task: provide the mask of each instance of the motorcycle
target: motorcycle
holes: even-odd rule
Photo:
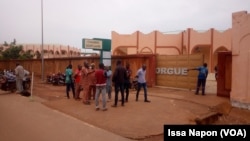
[[[131,82],[131,89],[137,90],[138,88],[138,83],[137,79],[139,78],[135,77]]]
[[[31,78],[30,77],[26,77],[25,79],[24,77],[23,84],[23,89],[26,90],[30,89],[31,85]]]
[[[52,77],[52,84],[55,85],[67,85],[65,83],[66,75],[62,73],[56,73],[58,74],[54,74]]]
[[[47,83],[51,83],[52,85],[53,81],[53,76],[56,74],[51,74],[53,73],[49,74],[46,76],[46,81]]]
[[[1,90],[15,92],[16,90],[16,79],[14,75],[10,76],[9,74],[9,76],[5,75],[2,75],[0,76]],[[24,92],[25,91],[29,89],[30,89],[31,83],[31,78],[29,77],[25,77],[27,78],[24,78],[22,83],[23,87]]]

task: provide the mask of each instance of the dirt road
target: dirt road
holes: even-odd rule
[[[108,102],[108,111],[95,111],[94,101],[91,101],[91,105],[83,105],[81,101],[76,101],[73,99],[67,99],[65,96],[65,86],[54,86],[51,84],[42,83],[39,81],[35,81],[34,86],[32,99],[36,102],[41,103],[53,109],[75,118],[88,124],[113,133],[128,139],[150,141],[163,141],[163,126],[166,124],[196,124],[195,119],[214,111],[217,110],[224,112],[225,114],[219,118],[220,119],[212,124],[249,124],[250,122],[249,115],[250,117],[250,111],[230,107],[229,100],[228,98],[218,97],[214,92],[214,83],[208,84],[207,94],[206,96],[194,95],[193,91],[189,91],[176,89],[162,88],[156,87],[152,88],[148,88],[148,92],[150,103],[145,103],[143,100],[143,92],[140,93],[139,100],[137,103],[135,100],[135,91],[131,90],[128,103],[126,103],[124,107],[120,106],[114,108],[110,106],[114,103],[112,102]]]

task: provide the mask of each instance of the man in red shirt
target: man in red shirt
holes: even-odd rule
[[[107,110],[106,105],[106,71],[104,69],[104,64],[102,63],[99,64],[99,69],[95,71],[96,83],[96,89],[95,100],[96,110],[97,110],[101,109],[99,107],[99,97],[101,93],[102,95],[102,110],[105,111]]]

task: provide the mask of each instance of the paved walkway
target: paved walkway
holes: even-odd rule
[[[81,121],[71,116],[69,116],[56,110],[52,110],[39,102],[36,102],[40,98],[35,97],[36,101],[32,101],[28,98],[15,94],[6,94],[0,90],[0,138],[1,141],[85,141],[101,141],[105,140],[114,141],[129,141],[129,139],[120,136],[97,127]]]

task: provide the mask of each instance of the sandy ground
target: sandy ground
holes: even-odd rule
[[[135,100],[135,90],[130,90],[129,102],[123,107],[119,105],[115,108],[111,107],[113,101],[107,103],[108,111],[96,111],[94,101],[92,100],[90,105],[84,105],[81,101],[77,101],[73,99],[66,99],[65,86],[55,86],[40,81],[39,78],[35,78],[32,92],[33,96],[31,98],[35,101],[39,102],[53,109],[64,113],[92,125],[124,137],[135,140],[154,141],[163,141],[163,128],[165,124],[196,124],[195,119],[197,118],[215,111],[220,111],[224,114],[215,122],[210,124],[250,124],[250,111],[231,107],[229,98],[221,97],[216,96],[216,82],[212,80],[207,82],[207,96],[195,95],[193,91],[166,88],[158,87],[148,88],[148,96],[152,103],[145,103],[143,100],[143,93],[141,90],[138,103]]]

